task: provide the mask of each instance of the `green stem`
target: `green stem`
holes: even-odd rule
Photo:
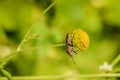
[[[46,13],[56,2],[58,0],[56,0],[49,6],[47,6],[49,7],[45,9],[42,13],[42,15],[40,15],[34,24],[32,24],[31,28],[30,28],[20,43],[17,48],[17,50],[11,53],[9,53],[11,54],[2,59],[0,59],[0,62],[4,61],[8,59],[17,52],[22,51],[21,48],[24,43],[26,39],[27,36],[28,38],[28,36],[35,26],[35,24],[39,21],[40,17]]]
[[[18,77],[14,77],[14,80],[42,80],[45,79],[43,80],[50,79],[55,79],[68,78],[95,78],[99,77],[97,78],[104,77],[120,77],[120,73],[106,73],[104,74],[88,74],[74,75],[60,75],[56,76],[58,75],[54,76],[24,76]],[[5,77],[1,77],[1,79],[0,80],[6,80],[6,78]]]
[[[20,51],[14,51],[12,52],[8,55],[5,57],[1,59],[0,58],[0,63],[6,61],[14,55],[16,55],[14,54]]]
[[[17,53],[18,52],[28,50],[32,50],[41,48],[43,46],[39,46],[37,47],[25,48],[20,50],[11,52],[9,55],[1,59],[0,58],[0,63],[6,61],[7,60],[11,58],[9,57],[11,57]],[[48,46],[56,47],[63,46],[66,45],[64,43],[59,43],[61,44],[49,45]]]
[[[47,8],[46,8],[38,18],[34,24],[33,23],[31,27],[26,34],[21,42],[17,48],[17,51],[20,51],[21,49],[22,44],[23,46],[25,39],[26,41],[26,37],[28,37],[28,36],[35,26],[35,24],[39,21],[40,17],[46,13],[56,2],[58,0],[56,0]]]
[[[56,47],[63,46],[66,44],[64,43],[60,43],[62,44],[58,44],[52,45],[52,47]]]
[[[51,5],[44,10],[42,14],[44,15],[51,7],[55,4],[57,0],[55,0]]]
[[[120,60],[120,54],[112,61],[111,65],[114,67]]]

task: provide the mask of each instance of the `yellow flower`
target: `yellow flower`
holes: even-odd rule
[[[73,39],[72,37],[73,46],[77,47],[78,48],[82,51],[84,51],[88,48],[89,44],[89,38],[88,34],[84,31],[80,29],[76,29],[73,33],[72,35]]]

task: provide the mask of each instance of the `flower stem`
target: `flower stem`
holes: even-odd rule
[[[65,75],[51,76],[26,76],[22,77],[24,76],[18,77],[14,77],[14,80],[41,80],[54,79],[68,78],[74,78],[72,77],[77,78],[94,78],[99,77],[97,78],[104,77],[120,77],[120,73],[106,73],[104,74],[89,74],[75,75]],[[5,77],[1,77],[1,79],[0,80],[6,80],[6,78]]]
[[[112,61],[111,65],[114,67],[120,60],[120,54]]]
[[[28,50],[33,50],[38,49],[43,46],[39,46],[37,47],[33,47],[21,49],[20,50],[11,52],[10,54],[5,57],[1,59],[0,58],[0,63],[8,60],[9,59],[18,52]],[[64,46],[66,44],[64,43],[59,43],[61,44],[49,45],[47,46],[57,47]]]
[[[66,44],[64,43],[60,43],[62,44],[58,44],[52,45],[52,47],[56,47],[63,46]]]
[[[27,36],[28,38],[28,36],[35,26],[35,24],[39,21],[41,16],[45,14],[56,2],[58,0],[55,0],[51,5],[46,8],[38,18],[35,23],[33,23],[31,27],[26,34],[21,42],[17,48],[17,51],[20,51],[22,46],[24,43],[26,39]]]
[[[6,60],[16,53],[20,51],[22,51],[21,48],[24,43],[26,40],[26,39],[29,35],[35,26],[35,24],[39,21],[41,16],[45,14],[56,2],[58,0],[55,0],[49,7],[48,5],[48,9],[47,7],[38,18],[35,23],[32,24],[32,25],[24,37],[20,43],[17,48],[18,49],[10,53],[11,54],[2,59],[0,59],[0,62],[6,61]],[[12,55],[12,53],[13,53],[13,54]]]

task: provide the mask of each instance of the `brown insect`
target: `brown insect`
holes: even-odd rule
[[[73,47],[74,47],[72,42],[72,38],[69,33],[67,33],[66,38],[66,50],[69,56],[72,57],[73,62],[75,65],[75,62],[73,58],[73,54],[76,53],[73,49]]]

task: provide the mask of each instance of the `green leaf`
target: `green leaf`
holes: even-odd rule
[[[6,76],[8,80],[13,80],[13,78],[11,74],[7,71],[5,69],[1,68],[0,70],[0,74],[1,73],[5,76]]]

